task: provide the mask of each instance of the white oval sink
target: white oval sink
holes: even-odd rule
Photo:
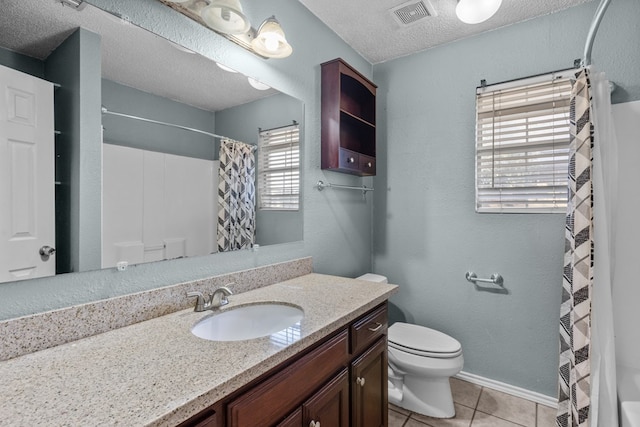
[[[305,314],[300,307],[279,303],[262,303],[241,306],[222,311],[206,317],[197,322],[191,329],[192,334],[200,338],[216,341],[235,341],[252,339],[271,335],[288,328],[301,321]]]

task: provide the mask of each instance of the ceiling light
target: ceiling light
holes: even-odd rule
[[[483,22],[492,17],[497,12],[501,5],[502,0],[459,0],[456,9],[456,16],[463,22],[469,24],[475,24]]]
[[[276,18],[273,16],[264,21],[260,26],[255,37],[251,42],[251,45],[254,51],[260,55],[270,58],[285,58],[292,54],[292,48],[287,41],[283,30]]]
[[[248,77],[248,80],[251,86],[258,90],[265,90],[270,89],[270,86],[269,86],[254,79],[250,77]]]
[[[239,0],[213,0],[210,4],[201,11],[201,17],[208,26],[214,30],[224,34],[246,34],[250,29],[250,23],[248,19],[243,13],[242,7]]]
[[[216,65],[223,70],[229,72],[233,73],[237,73],[237,71],[227,66],[217,62],[216,61]]]

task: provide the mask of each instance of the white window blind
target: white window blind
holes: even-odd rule
[[[569,105],[571,88],[570,71],[562,72],[486,87],[479,87],[476,96],[477,122],[476,149],[476,211],[508,213],[564,212],[566,208],[569,152]]]
[[[258,166],[258,208],[265,210],[299,210],[299,163],[300,159],[299,150],[299,125],[294,125],[268,130],[260,131],[259,135]]]

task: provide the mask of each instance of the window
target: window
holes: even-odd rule
[[[569,104],[571,88],[571,70],[491,86],[479,87],[476,95],[477,123],[476,146],[476,211],[507,213],[565,212],[567,200],[567,183],[569,152]]]
[[[259,134],[258,165],[258,208],[264,210],[299,210],[299,124],[267,130],[261,130]]]

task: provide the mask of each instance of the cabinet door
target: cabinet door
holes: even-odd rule
[[[290,415],[283,421],[277,424],[277,427],[299,427],[303,426],[302,421],[303,419],[302,408],[299,408]]]
[[[387,353],[386,336],[375,344],[351,364],[352,404],[352,427],[386,427],[388,422],[387,383]]]
[[[348,334],[346,329],[337,335],[261,383],[242,394],[227,405],[227,426],[232,427],[262,427],[274,425],[300,406],[303,402],[324,384],[335,373],[348,366]]]
[[[303,405],[303,427],[349,427],[349,392],[348,371],[345,369],[312,397]]]

